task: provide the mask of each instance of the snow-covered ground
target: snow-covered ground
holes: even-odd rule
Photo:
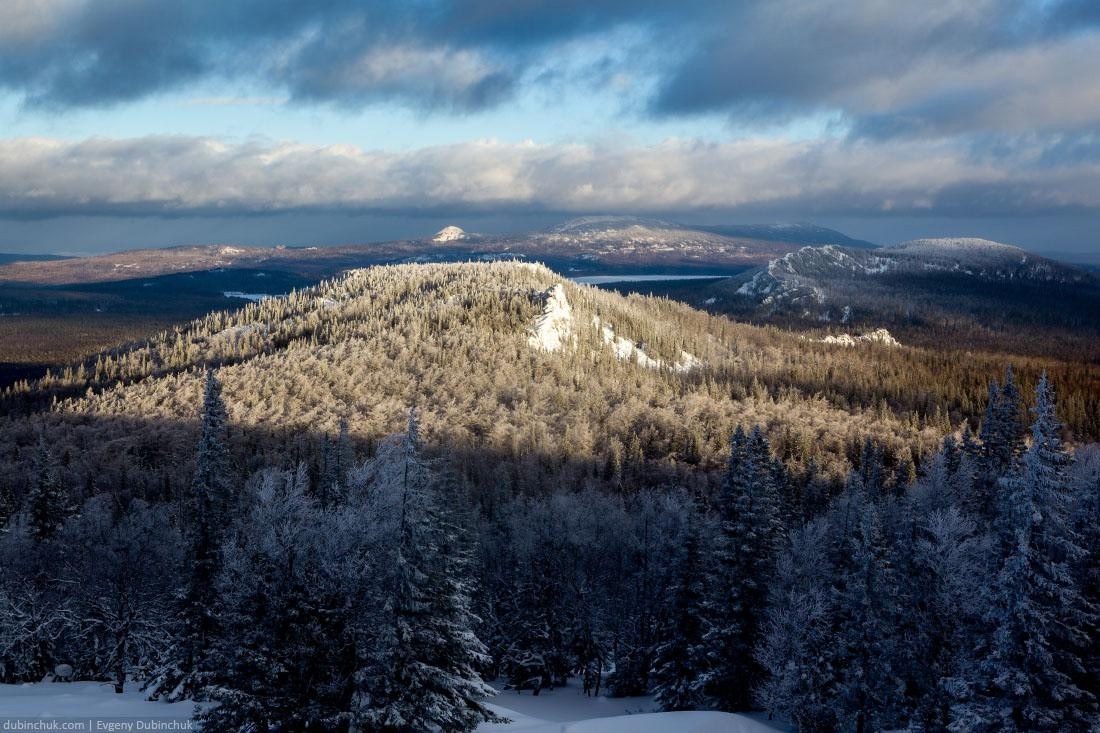
[[[492,708],[512,722],[505,724],[483,724],[477,729],[478,733],[761,733],[778,733],[787,729],[768,725],[748,716],[714,712],[659,713],[652,697],[627,698],[586,697],[577,687],[566,687],[550,691],[545,690],[537,697],[528,692],[503,691],[492,700]]]
[[[528,692],[504,691],[492,700],[492,709],[512,721],[505,724],[482,724],[477,733],[779,733],[787,729],[769,725],[748,716],[711,712],[658,713],[652,697],[626,698],[586,697],[574,686],[543,692],[537,697]],[[122,695],[115,694],[111,685],[93,682],[0,685],[0,725],[28,721],[57,721],[57,730],[82,731],[199,730],[191,719],[194,706],[187,702],[174,703],[148,702],[135,685]]]
[[[113,730],[183,730],[198,729],[191,721],[194,704],[189,702],[169,703],[148,701],[136,685],[128,685],[124,694],[116,694],[111,684],[95,682],[73,682],[69,683],[44,683],[13,685],[0,685],[0,729],[16,730],[10,724],[6,729],[3,724],[15,721],[59,721],[57,730],[84,731],[105,731],[109,729],[108,723],[122,723]],[[134,723],[133,727],[127,727],[124,723]]]
[[[537,319],[528,338],[528,344],[533,348],[545,351],[552,352],[560,350],[569,338],[572,328],[572,309],[567,299],[563,286],[559,283],[548,291],[543,312]]]

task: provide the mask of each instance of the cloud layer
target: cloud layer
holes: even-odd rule
[[[169,92],[193,91],[196,105],[283,102],[343,110],[387,103],[448,119],[490,109],[507,115],[510,104],[533,89],[549,100],[561,90],[617,109],[608,114],[629,131],[632,120],[726,116],[740,129],[825,118],[837,121],[831,136],[797,142],[767,135],[718,143],[674,139],[652,147],[592,143],[520,145],[478,141],[402,152],[255,142],[235,144],[199,137],[84,140],[0,139],[0,217],[21,218],[85,215],[212,216],[292,211],[423,212],[436,210],[701,212],[775,209],[799,216],[913,214],[993,216],[1100,210],[1100,4],[1094,0],[815,0],[524,0],[317,0],[8,0],[0,4],[0,90],[16,96],[31,115],[121,105]]]
[[[939,136],[964,132],[1079,131],[1100,126],[1100,76],[1088,72],[1100,56],[1100,11],[1095,0],[928,0],[916,4],[873,0],[686,0],[675,5],[655,0],[424,0],[333,0],[305,3],[294,0],[10,0],[0,5],[0,87],[18,93],[30,107],[58,108],[113,105],[211,80],[257,85],[301,103],[357,107],[383,101],[424,109],[460,112],[500,107],[524,87],[545,82],[546,70],[568,63],[569,44],[580,39],[606,39],[629,27],[640,39],[625,53],[592,63],[591,74],[643,73],[652,78],[643,99],[622,100],[663,116],[722,111],[739,120],[786,118],[826,111],[842,115],[857,136]]]
[[[444,210],[511,212],[537,211],[734,212],[740,209],[788,211],[824,214],[965,214],[1042,213],[1100,208],[1099,155],[1077,155],[1073,161],[1044,165],[1046,155],[1060,156],[1057,139],[979,156],[944,141],[789,141],[761,138],[714,144],[679,139],[648,147],[512,144],[486,140],[399,153],[340,146],[247,143],[231,145],[207,138],[153,137],[127,140],[96,139],[73,143],[41,138],[0,140],[0,215],[28,218],[76,214],[102,215],[210,216],[302,211],[421,213]]]

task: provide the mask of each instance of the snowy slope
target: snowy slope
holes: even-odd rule
[[[732,714],[708,711],[704,712],[678,712],[638,714],[576,721],[558,722],[538,721],[528,717],[519,718],[517,722],[509,725],[481,726],[477,731],[512,731],[528,733],[776,733],[776,729],[742,716]],[[507,716],[508,710],[497,707],[498,712]]]
[[[536,321],[532,328],[528,338],[528,344],[533,348],[544,351],[553,352],[560,350],[568,340],[572,331],[572,309],[569,303],[562,284],[558,283],[546,293],[546,300],[543,312]]]
[[[536,696],[504,692],[491,707],[512,722],[504,724],[482,724],[477,730],[481,733],[747,733],[776,733],[782,729],[767,726],[744,716],[713,712],[642,713],[652,709],[652,698],[625,698],[585,697],[572,687]],[[93,730],[107,730],[106,723],[140,725],[143,730],[190,730],[194,704],[186,701],[176,703],[148,702],[135,686],[121,695],[114,693],[111,685],[97,682],[0,685],[0,722],[62,720],[80,721],[85,727],[90,720]]]
[[[748,716],[708,711],[661,713],[651,697],[616,698],[583,696],[576,687],[567,687],[549,691],[545,690],[538,696],[509,690],[501,691],[489,706],[512,722],[504,724],[483,724],[477,728],[478,733],[776,733],[787,729],[767,725]]]

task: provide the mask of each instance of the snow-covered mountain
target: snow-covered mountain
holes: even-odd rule
[[[759,225],[710,225],[697,228],[733,238],[745,238],[766,241],[778,241],[808,245],[835,245],[863,249],[872,249],[877,246],[870,242],[852,238],[838,231],[809,223],[783,223]]]
[[[1094,277],[1080,269],[1040,257],[1015,246],[974,238],[946,238],[942,239],[920,239],[872,250],[854,249],[834,246],[806,247],[772,260],[739,288],[739,294],[757,298],[761,303],[774,306],[782,304],[803,307],[811,301],[823,306],[827,301],[830,285],[840,281],[944,275],[989,282],[1022,282],[1070,285],[1095,281]]]
[[[729,238],[664,220],[627,216],[589,216],[572,219],[533,236],[536,240],[541,241],[593,246],[600,248],[647,248],[659,250],[690,249],[705,247],[725,252],[733,244]]]
[[[882,248],[862,249],[832,245],[804,247],[771,259],[766,265],[737,278],[695,289],[685,300],[703,308],[743,318],[819,330],[862,328],[867,331],[887,327],[907,344],[939,346],[945,338],[971,349],[1012,350],[1031,354],[1070,353],[1097,353],[1096,339],[1100,334],[1100,279],[1094,273],[1041,257],[1016,246],[975,238],[918,239]]]
[[[469,237],[466,232],[458,226],[450,225],[440,230],[432,237],[432,241],[438,243],[442,243],[465,240]]]
[[[706,267],[734,267],[738,269],[763,263],[797,247],[799,243],[783,240],[780,236],[761,239],[749,237],[734,237],[697,227],[655,218],[628,216],[585,216],[567,221],[543,231],[531,233],[515,240],[515,245],[549,257],[570,257],[611,266],[699,268]]]

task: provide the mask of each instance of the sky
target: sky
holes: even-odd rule
[[[0,251],[72,254],[193,243],[320,245],[425,236],[449,223],[482,232],[524,231],[587,214],[638,214],[694,223],[814,222],[884,244],[921,236],[984,236],[1073,259],[1100,259],[1100,3],[1095,0],[685,0],[316,0],[5,0],[0,5]]]

